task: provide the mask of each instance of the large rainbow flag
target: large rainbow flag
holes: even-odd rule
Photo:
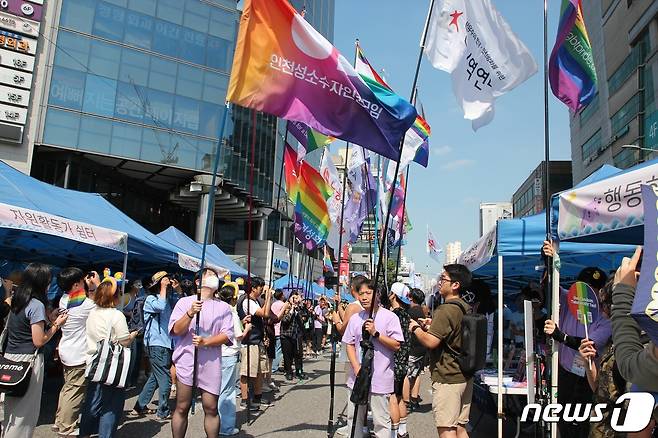
[[[331,225],[327,204],[327,199],[333,194],[333,190],[324,180],[318,171],[305,161],[301,161],[299,168],[298,189],[295,204],[295,214],[294,229],[295,235],[309,251],[325,244]]]
[[[583,18],[581,0],[562,0],[560,19],[555,45],[551,54],[549,66],[549,77],[552,91],[555,96],[562,101],[574,112],[587,105],[595,96],[597,87],[597,79],[591,46]]]
[[[374,92],[341,54],[294,9],[287,0],[245,0],[227,96],[229,102],[272,114],[287,120],[302,122],[320,133],[361,145],[387,158],[398,160],[400,141],[417,116],[415,107],[383,86]]]
[[[295,203],[296,202],[299,189],[298,176],[299,178],[299,164],[297,160],[297,153],[290,145],[286,143],[284,149],[284,159],[285,173],[286,191],[291,202]]]
[[[431,130],[429,125],[424,118],[417,114],[416,118],[411,126],[405,134],[403,146],[400,161],[402,170],[411,160],[427,168],[429,156],[429,142],[428,140]],[[357,41],[356,50],[356,58],[355,69],[367,85],[376,93],[380,90],[384,89],[391,93],[394,93],[391,88],[377,72],[368,61],[359,43]]]

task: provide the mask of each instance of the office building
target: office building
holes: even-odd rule
[[[578,183],[606,163],[622,168],[627,168],[639,162],[653,158],[657,155],[650,149],[658,149],[658,112],[656,106],[656,95],[658,91],[658,2],[650,0],[583,0],[584,17],[592,46],[598,81],[598,92],[592,101],[576,114],[570,116],[573,182]],[[632,144],[635,148],[623,147]]]
[[[512,207],[512,203],[508,202],[497,202],[493,203],[480,203],[480,223],[479,221],[480,228],[480,236],[484,235],[490,229],[494,227],[499,219],[509,219],[513,217]]]
[[[545,208],[544,195],[544,174],[545,162],[541,162],[538,167],[534,169],[513,195],[512,199],[514,218],[518,218],[540,213]],[[550,161],[549,185],[550,187],[549,192],[551,196],[554,194],[572,187],[572,163],[569,161]]]
[[[219,173],[212,238],[226,253],[235,254],[238,242],[247,238],[247,220],[254,219],[253,239],[269,239],[285,245],[285,234],[278,229],[280,220],[267,220],[275,201],[281,151],[277,135],[278,118],[235,106],[230,108],[223,138],[219,138],[240,13],[234,0],[25,0],[26,9],[17,2],[1,13],[0,105],[7,106],[10,94],[15,96],[10,109],[0,108],[0,158],[16,168],[46,182],[81,191],[97,192],[151,231],[158,232],[171,224],[201,241],[213,163],[219,154]],[[306,4],[306,19],[329,38],[333,37],[334,0],[292,1],[299,10]],[[251,145],[255,133],[253,183],[251,179]],[[251,208],[248,193],[254,193]]]
[[[462,253],[462,243],[459,241],[453,241],[455,242],[450,242],[446,244],[445,259],[445,264],[455,263],[459,257]]]

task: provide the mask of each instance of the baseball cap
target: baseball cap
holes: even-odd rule
[[[410,301],[408,297],[410,290],[408,286],[400,282],[396,282],[391,285],[390,291],[394,294],[405,304],[410,304]]]

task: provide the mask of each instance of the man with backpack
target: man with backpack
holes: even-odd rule
[[[473,387],[473,373],[483,367],[486,356],[486,319],[480,315],[470,315],[470,306],[460,298],[470,285],[472,277],[471,273],[464,265],[458,264],[445,265],[439,281],[440,293],[445,303],[437,308],[431,320],[412,320],[409,326],[411,331],[420,343],[429,349],[433,399],[432,407],[439,438],[468,437],[465,427],[469,420],[470,409]]]
[[[171,287],[171,283],[168,272],[160,271],[153,275],[148,291],[149,295],[144,299],[143,312],[144,347],[149,358],[151,369],[147,380],[140,394],[131,414],[137,416],[152,413],[155,413],[147,408],[157,387],[159,391],[159,402],[156,414],[159,419],[166,420],[171,419],[171,412],[169,406],[169,398],[172,382],[170,373],[172,349],[171,339],[169,335],[168,325],[172,310],[168,297]]]

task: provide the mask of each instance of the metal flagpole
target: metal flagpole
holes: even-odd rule
[[[248,254],[247,265],[248,277],[246,281],[247,287],[246,293],[248,294],[246,298],[247,302],[247,314],[250,315],[251,290],[252,286],[251,277],[251,251],[253,220],[253,197],[254,175],[255,148],[256,138],[256,111],[252,108],[252,137],[249,162],[250,166],[249,199],[248,205],[249,209],[248,214],[248,227],[247,231],[248,235]],[[247,343],[247,359],[246,363],[247,367],[247,382],[249,381],[250,373],[250,345]],[[250,413],[251,401],[249,396],[247,396],[247,422],[250,423]]]
[[[205,224],[204,239],[202,247],[201,266],[200,274],[205,266],[206,251],[209,237],[210,223],[213,216],[216,188],[217,174],[220,156],[220,150],[223,139],[226,122],[229,110],[229,106],[227,102],[224,110],[224,114],[222,118],[213,168],[212,174],[211,185],[209,192],[208,206]],[[193,374],[192,395],[191,410],[193,416],[195,412],[196,389],[198,376],[198,349],[195,345],[193,363]],[[200,312],[196,314],[195,329],[195,335],[198,335],[200,328]],[[202,278],[199,278],[199,285],[197,289],[197,301],[201,301],[201,288]]]
[[[424,49],[427,37],[427,30],[431,17],[434,4],[434,0],[431,0],[427,17],[422,36],[418,58],[411,90],[411,99],[417,86],[417,85]],[[377,266],[376,274],[374,282],[374,292],[373,301],[369,313],[370,320],[373,315],[375,305],[379,279],[382,266],[383,257],[380,257]],[[393,197],[391,197],[387,210],[384,226],[382,242],[380,248],[380,255],[385,251],[386,237],[388,230]],[[400,165],[400,161],[404,139],[404,135],[400,141],[398,159],[396,163],[392,187],[395,187]],[[354,438],[355,431],[358,414],[358,409],[359,405],[355,403],[355,405],[350,438]],[[368,353],[364,348],[363,357]],[[370,388],[369,384],[367,390],[369,395]],[[370,340],[365,338],[368,336],[364,336],[364,341]]]

